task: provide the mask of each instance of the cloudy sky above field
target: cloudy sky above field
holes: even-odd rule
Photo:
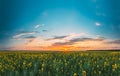
[[[118,0],[1,0],[0,3],[0,49],[3,50],[32,50],[90,50],[95,49],[93,50],[100,49],[120,49],[120,1]]]

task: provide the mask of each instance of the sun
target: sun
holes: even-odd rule
[[[64,48],[64,52],[68,52],[68,48]]]

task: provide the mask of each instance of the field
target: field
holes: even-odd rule
[[[94,52],[0,52],[0,76],[120,76],[120,52],[106,52],[108,51],[102,52],[98,51],[100,52],[92,51]]]

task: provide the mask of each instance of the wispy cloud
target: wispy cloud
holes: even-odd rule
[[[22,38],[26,39],[33,39],[37,37],[34,36],[27,36]]]
[[[33,31],[23,31],[13,36],[13,38],[18,38],[22,36],[35,34],[37,32]]]
[[[46,24],[39,24],[34,27],[36,29],[41,27],[45,25]]]
[[[54,46],[60,46],[71,45],[74,43],[72,42],[57,42],[51,45]]]
[[[42,32],[47,32],[49,30],[42,30]]]
[[[61,36],[56,36],[52,38],[45,39],[40,37],[36,37],[36,38],[32,36],[26,37],[22,39],[24,39],[28,40],[27,41],[27,46],[50,46],[55,43],[60,42],[66,42],[74,38],[76,38],[81,35],[83,34],[70,33],[72,34]],[[24,45],[25,47],[26,45],[26,44]]]
[[[77,38],[70,40],[70,42],[74,42],[85,41],[103,41],[105,39],[99,38]]]
[[[81,37],[87,34],[84,33],[72,33],[68,35],[58,36],[54,36],[56,37],[46,39],[46,40],[54,42],[65,42],[75,38]]]
[[[49,40],[60,39],[66,38],[68,36],[55,36],[55,37],[47,39],[45,40]]]
[[[71,45],[75,45],[73,44],[79,42],[92,41],[102,41],[106,39],[103,38],[75,38],[68,41],[64,42],[57,42],[52,45],[54,46],[58,46]]]
[[[64,39],[69,40],[70,40],[74,38],[82,37],[86,36],[86,33],[72,33],[70,34]]]
[[[106,42],[109,44],[120,44],[120,40],[113,40],[111,41]]]
[[[37,37],[31,35],[29,36],[24,36],[19,38],[15,38],[18,40],[22,40],[23,42],[23,40],[27,42],[24,44],[28,44],[34,41]]]
[[[117,40],[107,41],[110,40],[103,37],[95,37],[83,36],[87,34],[83,33],[79,33],[81,34],[74,33],[71,33],[71,34],[59,36],[56,36],[52,38],[45,39],[41,37],[29,36],[23,36],[23,39],[26,40],[27,40],[27,42],[18,46],[20,49],[20,47],[25,48],[29,48],[30,46],[30,49],[34,49],[41,50],[39,49],[54,50],[58,50],[56,49],[60,50],[58,49],[64,50],[66,48],[70,50],[79,50],[81,49],[86,50],[95,49],[93,50],[98,49],[119,49],[120,47],[120,40]]]
[[[97,22],[94,24],[97,26],[101,26],[101,23]]]

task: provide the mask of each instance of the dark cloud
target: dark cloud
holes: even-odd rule
[[[33,41],[35,40],[33,39],[28,40],[25,44],[26,44],[26,45],[32,42]]]
[[[57,42],[52,45],[53,46],[62,46],[67,45],[71,45],[75,42]]]
[[[77,42],[90,41],[102,41],[106,38],[100,37],[102,38],[78,38],[72,39],[67,42],[57,42],[53,44],[53,46],[57,46],[66,45],[71,45]]]
[[[42,30],[42,32],[47,32],[49,30]]]
[[[100,37],[102,38],[77,38],[70,40],[70,42],[74,42],[85,41],[102,41],[106,38]]]
[[[57,36],[52,39],[62,39],[68,36]]]
[[[10,47],[6,46],[2,46],[1,48],[0,46],[0,51],[10,50],[14,48],[16,47],[10,46],[12,47],[8,46]]]
[[[46,39],[49,40],[59,39],[63,39],[69,36],[56,36],[53,38]]]
[[[28,42],[25,44],[31,43],[33,41],[35,41],[33,40],[37,37],[33,36],[29,36],[22,38],[24,39],[28,39]]]
[[[120,40],[115,40],[111,41],[106,42],[109,44],[120,44]]]
[[[89,46],[78,46],[80,47],[76,47],[79,48],[92,48]]]
[[[35,40],[35,38],[38,38],[34,36],[27,36],[20,39],[26,39],[27,41],[25,44],[27,45],[28,44]]]
[[[34,36],[27,36],[22,38],[26,39],[32,39],[37,37]]]

